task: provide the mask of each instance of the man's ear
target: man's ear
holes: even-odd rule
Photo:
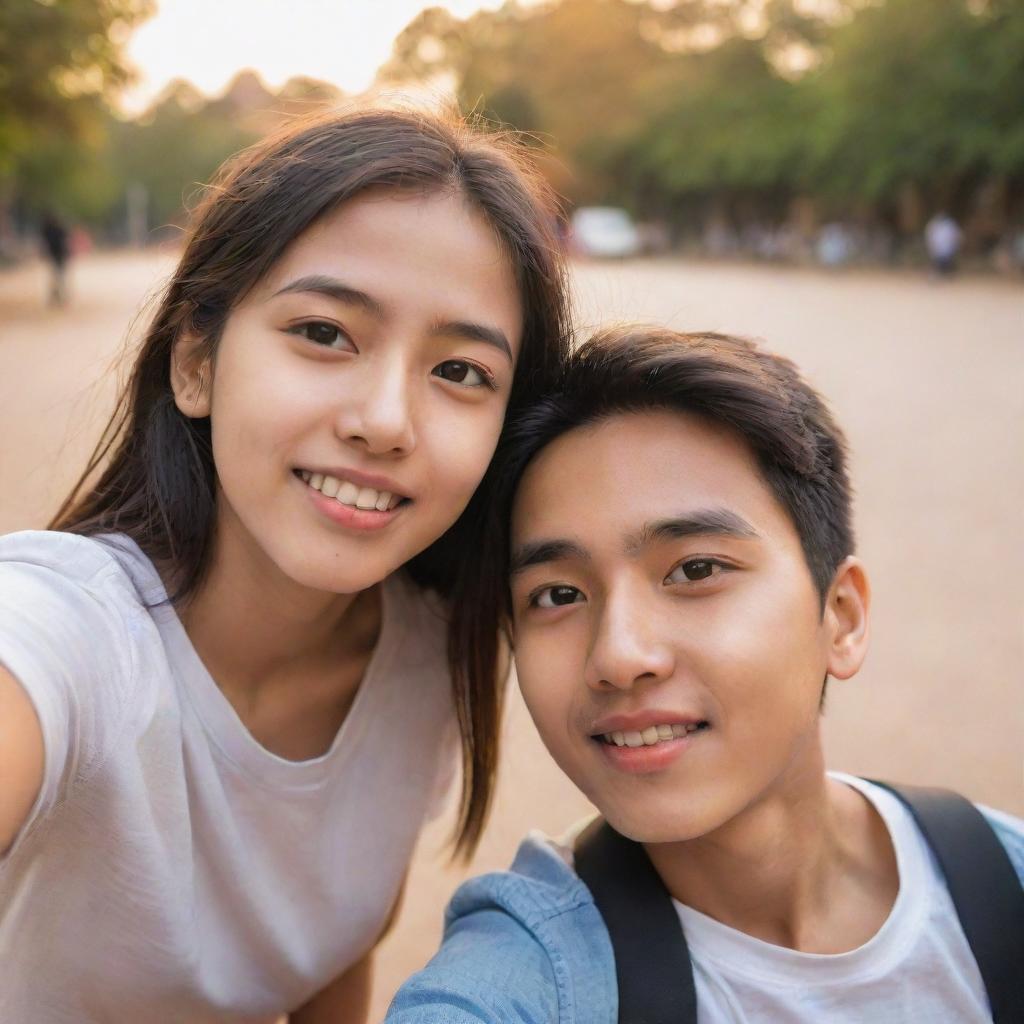
[[[838,566],[827,596],[824,618],[827,634],[827,671],[830,676],[840,679],[849,679],[859,670],[866,656],[869,638],[870,585],[865,568],[858,558],[849,556]]]
[[[202,418],[210,416],[212,387],[212,359],[203,352],[203,338],[189,331],[182,331],[174,342],[171,353],[170,378],[176,406],[188,418]]]

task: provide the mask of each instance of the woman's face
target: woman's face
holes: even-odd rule
[[[210,385],[196,397],[194,385],[176,387],[179,408],[190,416],[210,414],[213,450],[218,479],[218,530],[231,530],[247,549],[261,552],[290,579],[308,588],[350,594],[376,583],[430,545],[457,519],[477,486],[494,451],[509,396],[522,333],[521,303],[512,268],[487,221],[458,194],[411,195],[377,190],[352,199],[297,238],[266,278],[231,312],[207,379]]]

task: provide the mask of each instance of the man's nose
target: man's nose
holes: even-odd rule
[[[647,592],[648,584],[621,587],[607,596],[595,623],[586,670],[586,683],[594,689],[605,690],[612,688],[626,690],[641,682],[654,682],[669,678],[675,670],[675,657],[670,636],[665,634],[665,628]]]

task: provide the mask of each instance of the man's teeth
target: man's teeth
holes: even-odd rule
[[[303,470],[300,475],[305,482],[326,496],[347,506],[365,510],[387,511],[393,508],[402,500],[401,496],[367,487],[360,487],[348,481],[342,481],[332,476]]]
[[[678,738],[698,730],[707,724],[703,723],[684,724],[663,724],[649,727],[641,731],[616,731],[602,735],[602,740],[611,745],[633,747],[638,747],[646,745],[654,745],[660,742]]]

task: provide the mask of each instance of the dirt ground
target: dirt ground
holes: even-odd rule
[[[610,320],[643,319],[685,329],[714,329],[746,334],[793,358],[828,397],[852,444],[860,553],[871,569],[874,586],[873,647],[867,665],[855,680],[832,685],[824,727],[831,766],[867,775],[949,785],[981,801],[1024,815],[1024,691],[1021,686],[1024,651],[1024,290],[1019,283],[980,278],[936,283],[919,274],[843,273],[660,261],[578,265],[575,271],[580,319],[585,329]],[[0,532],[42,525],[76,475],[114,398],[117,375],[111,369],[142,302],[170,270],[172,256],[149,253],[92,256],[72,269],[72,303],[61,312],[44,309],[45,273],[38,264],[0,273]],[[469,867],[451,867],[442,848],[451,820],[438,820],[424,833],[397,926],[380,950],[372,1019],[379,1019],[398,982],[427,959],[439,938],[443,904],[461,877],[507,865],[519,839],[532,826],[557,834],[589,809],[545,753],[520,702],[513,696],[506,724],[506,744],[495,811],[482,846]]]

